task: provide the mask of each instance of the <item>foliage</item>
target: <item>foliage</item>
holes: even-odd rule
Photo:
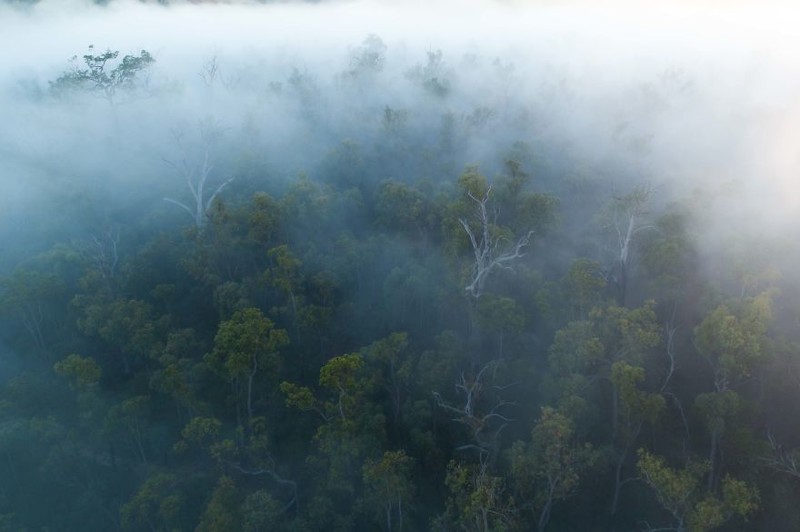
[[[510,473],[513,480],[519,504],[533,511],[540,531],[545,529],[549,521],[553,504],[567,498],[576,492],[583,477],[598,459],[598,454],[589,443],[580,444],[576,439],[574,426],[571,420],[550,407],[543,407],[538,422],[533,430],[530,443],[515,442],[510,451]]]
[[[701,478],[709,469],[709,463],[690,463],[682,469],[676,470],[667,466],[662,458],[640,448],[637,466],[644,480],[654,491],[661,505],[673,516],[675,530],[707,531],[717,528],[735,516],[746,517],[757,509],[759,500],[758,491],[744,482],[727,476],[723,480],[721,497],[709,493],[705,493],[701,486]]]
[[[71,70],[64,73],[49,85],[51,92],[58,95],[81,91],[87,91],[98,95],[108,101],[110,105],[114,106],[118,93],[129,93],[146,88],[146,73],[155,62],[153,56],[144,49],[137,55],[126,55],[118,62],[119,51],[106,50],[102,53],[95,53],[93,45],[89,45],[89,52],[81,57],[86,68],[81,68],[77,65]],[[73,56],[72,61],[77,63],[77,56]]]
[[[228,530],[296,532],[314,530],[658,530],[745,529],[791,529],[800,519],[794,500],[799,474],[797,416],[798,289],[791,276],[793,242],[758,233],[718,239],[712,217],[716,192],[685,198],[636,180],[634,166],[586,158],[549,123],[553,94],[569,87],[545,83],[524,106],[513,95],[520,79],[507,58],[459,57],[431,48],[398,77],[397,53],[374,34],[350,48],[330,79],[280,53],[282,75],[248,51],[238,72],[216,56],[203,65],[201,92],[179,81],[203,106],[202,113],[185,117],[184,101],[151,90],[152,55],[91,50],[49,86],[53,99],[26,99],[24,106],[70,132],[69,150],[22,129],[7,158],[14,173],[28,164],[14,146],[30,143],[36,172],[21,171],[13,191],[30,179],[41,198],[8,214],[17,236],[4,243],[0,283],[0,530]],[[199,124],[199,141],[181,145],[180,124],[159,122],[159,113]],[[125,108],[131,110],[112,147],[101,138]],[[170,200],[193,215],[190,227],[162,202],[166,193],[189,202]],[[111,112],[85,113],[96,98],[109,102]],[[167,156],[163,135],[174,126],[177,145]],[[176,173],[186,183],[181,196],[167,179]]]

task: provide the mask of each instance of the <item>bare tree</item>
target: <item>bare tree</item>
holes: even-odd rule
[[[769,467],[774,470],[800,479],[800,450],[796,449],[786,450],[776,439],[771,430],[767,432],[767,437],[770,447],[770,454],[760,459]]]
[[[455,387],[462,400],[457,406],[444,401],[438,392],[432,392],[439,407],[456,415],[453,420],[467,427],[473,443],[461,446],[457,450],[476,449],[483,456],[488,456],[492,462],[496,456],[500,446],[499,437],[504,428],[513,420],[501,413],[502,408],[515,404],[497,397],[492,407],[486,410],[477,405],[486,391],[491,389],[501,390],[507,387],[491,386],[487,382],[498,367],[498,361],[492,361],[483,366],[474,377],[467,377],[463,371]]]
[[[91,268],[100,276],[109,292],[113,292],[113,282],[119,261],[119,249],[120,235],[119,228],[110,228],[100,234],[92,234],[89,239],[76,244],[77,250]]]
[[[202,154],[199,165],[188,162],[186,155],[187,151],[182,142],[182,134],[174,134],[175,139],[183,154],[179,164],[164,157],[164,161],[183,177],[192,196],[192,202],[188,204],[171,198],[163,198],[168,202],[176,205],[187,211],[194,221],[196,227],[200,229],[205,225],[206,215],[216,198],[229,183],[233,181],[232,177],[219,184],[209,195],[207,187],[209,178],[214,167],[211,161],[211,144],[216,135],[206,126],[201,125]]]
[[[473,266],[469,284],[465,288],[466,292],[476,298],[482,294],[487,278],[495,268],[511,269],[508,263],[525,255],[522,251],[529,243],[534,231],[529,231],[525,236],[521,237],[511,249],[501,252],[500,247],[503,239],[492,234],[491,229],[494,220],[490,218],[489,210],[487,206],[492,189],[491,185],[480,199],[470,192],[466,192],[475,204],[476,210],[475,214],[479,228],[476,232],[465,218],[459,218],[460,223],[469,237],[474,252],[475,262]],[[495,212],[491,218],[496,218]]]
[[[614,263],[608,279],[616,285],[618,292],[618,303],[624,306],[626,297],[630,259],[635,235],[644,230],[654,226],[647,224],[642,224],[642,219],[646,213],[646,207],[649,202],[653,190],[651,184],[644,184],[638,186],[630,193],[625,196],[615,198],[611,210],[611,229],[616,241],[616,249]]]
[[[204,61],[204,62],[198,75],[206,87],[212,87],[220,75],[218,58],[216,54]]]

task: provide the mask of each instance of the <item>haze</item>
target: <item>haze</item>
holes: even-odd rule
[[[791,530],[800,528],[798,403],[800,180],[800,9],[790,2],[476,1],[162,2],[43,0],[0,4],[0,530],[429,530]],[[109,73],[123,61],[148,60],[111,93],[97,89],[85,62],[109,50],[120,53],[94,72]],[[673,480],[685,489],[674,508],[665,494]]]

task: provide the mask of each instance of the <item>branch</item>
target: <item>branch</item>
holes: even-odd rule
[[[234,180],[234,178],[230,178],[219,186],[210,197],[206,203],[205,209],[207,213],[210,208],[214,200],[221,191],[229,184]]]
[[[271,477],[276,483],[290,487],[292,492],[292,496],[288,503],[284,507],[281,511],[282,514],[297,502],[297,485],[295,481],[283,479],[272,469],[261,469],[251,470],[243,468],[241,465],[230,462],[225,462],[231,467],[239,471],[244,474],[252,476],[267,475]]]
[[[777,442],[771,430],[768,430],[767,436],[773,456],[763,457],[759,459],[769,467],[776,471],[788,474],[796,478],[800,478],[800,458],[796,449],[788,452],[783,449],[782,445]]]
[[[194,214],[190,208],[183,203],[170,198],[163,198],[166,202],[172,203],[184,209],[194,218]]]

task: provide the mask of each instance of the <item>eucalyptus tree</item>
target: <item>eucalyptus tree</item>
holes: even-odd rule
[[[659,503],[673,518],[671,525],[655,527],[648,525],[646,530],[657,530],[679,532],[705,532],[719,527],[735,517],[747,517],[758,508],[759,496],[757,489],[740,480],[727,476],[723,479],[721,493],[717,495],[702,488],[702,478],[709,470],[710,466],[708,462],[688,462],[682,469],[675,469],[666,464],[663,458],[640,449],[637,467],[643,480],[653,491]]]
[[[507,166],[510,176],[500,176],[494,186],[474,167],[467,168],[457,181],[462,195],[453,207],[459,225],[467,236],[474,256],[465,290],[468,295],[477,298],[483,294],[487,280],[492,273],[499,269],[511,270],[511,264],[524,256],[534,234],[541,232],[552,222],[556,201],[547,195],[529,192],[525,189],[530,177],[522,171],[517,162],[509,161]]]
[[[200,139],[199,148],[193,149],[184,142],[182,133],[175,132],[173,136],[182,158],[177,162],[166,158],[162,160],[182,177],[191,195],[191,199],[188,203],[167,197],[163,200],[184,209],[192,218],[197,229],[203,228],[214,201],[225,188],[232,182],[233,178],[224,179],[212,189],[206,187],[214,186],[209,179],[214,169],[213,150],[222,135],[222,129],[212,120],[200,121],[199,130]]]
[[[580,442],[576,436],[574,423],[568,417],[549,407],[544,407],[536,424],[532,431],[530,442],[516,441],[509,452],[511,465],[510,474],[520,510],[524,512],[533,512],[536,516],[536,527],[539,532],[544,531],[550,521],[553,505],[575,493],[586,475],[599,459],[600,455],[590,444]]]
[[[205,360],[214,370],[231,384],[236,401],[237,420],[242,419],[240,414],[242,405],[247,417],[248,426],[252,423],[255,414],[254,395],[256,384],[256,377],[261,372],[276,373],[279,361],[278,355],[280,348],[288,344],[288,336],[285,330],[276,328],[271,320],[264,316],[262,312],[255,308],[247,308],[238,311],[228,320],[221,323],[214,340],[214,350],[205,356]]]
[[[628,293],[630,268],[637,235],[643,231],[652,228],[652,224],[645,222],[646,210],[652,196],[653,190],[649,184],[637,185],[630,193],[623,196],[614,198],[604,214],[607,219],[606,230],[611,234],[613,259],[608,276],[609,282],[617,288],[617,303],[625,306]]]
[[[695,405],[703,417],[710,437],[708,488],[712,489],[718,481],[719,469],[720,445],[727,426],[734,420],[742,405],[742,399],[735,387],[751,374],[752,369],[769,355],[767,333],[773,317],[772,293],[765,292],[757,296],[721,305],[708,314],[694,332],[695,347],[711,369],[713,377],[713,390],[696,396]]]
[[[83,69],[79,64],[77,55],[72,58],[73,68],[63,73],[55,80],[50,83],[50,89],[53,94],[58,95],[77,92],[88,92],[96,95],[106,101],[113,110],[120,102],[118,98],[121,93],[129,97],[147,90],[149,81],[147,75],[155,60],[153,56],[146,50],[142,50],[136,55],[124,55],[121,61],[117,61],[120,52],[108,49],[101,53],[95,53],[94,46],[89,44],[89,52],[82,56]]]
[[[366,499],[375,505],[376,513],[383,516],[382,522],[387,532],[403,531],[404,517],[408,510],[410,500],[414,494],[414,485],[411,475],[413,460],[402,450],[384,452],[379,460],[370,460],[363,466],[363,479],[367,489]]]

